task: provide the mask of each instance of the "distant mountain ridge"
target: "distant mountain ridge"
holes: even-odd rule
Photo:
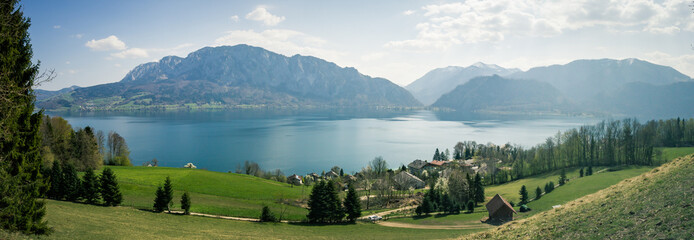
[[[533,68],[526,71],[517,71],[502,78],[499,76],[478,78],[475,83],[469,82],[457,86],[453,91],[442,95],[431,107],[448,108],[468,112],[524,113],[528,114],[552,112],[570,114],[579,114],[584,113],[615,116],[640,116],[648,118],[665,117],[694,117],[694,80],[670,67],[631,58],[620,60],[605,59],[589,60],[577,60],[564,65],[555,65]],[[431,89],[437,87],[433,81],[419,83]],[[539,83],[548,84],[550,88]]]
[[[430,71],[420,78],[405,87],[408,90],[421,102],[425,105],[431,105],[441,96],[451,91],[457,86],[465,83],[473,77],[498,75],[503,76],[511,74],[520,71],[519,69],[507,69],[494,64],[487,64],[479,62],[466,67],[451,66],[443,68],[438,68]]]
[[[40,102],[37,106],[52,109],[68,108],[91,109],[128,109],[190,105],[219,108],[245,106],[284,107],[412,107],[422,106],[407,90],[383,78],[373,78],[362,74],[353,68],[342,68],[333,63],[315,57],[295,55],[288,57],[261,48],[244,45],[234,46],[206,47],[191,53],[185,58],[173,56],[164,57],[160,61],[142,64],[134,68],[119,82],[77,89],[71,92]]]

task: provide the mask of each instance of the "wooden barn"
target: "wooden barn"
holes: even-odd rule
[[[489,221],[509,221],[513,220],[513,214],[517,213],[509,203],[498,194],[497,194],[485,205],[489,213]]]

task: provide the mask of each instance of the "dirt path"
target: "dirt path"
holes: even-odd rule
[[[206,217],[223,219],[240,221],[259,222],[260,220],[261,219],[250,218],[238,217],[224,216],[220,215],[216,215],[200,213],[190,212],[190,215],[195,216],[199,216]],[[183,212],[183,211],[171,211],[171,213],[180,214],[184,213]],[[290,221],[284,220],[280,222],[287,223]]]
[[[385,211],[377,213],[372,214],[367,216],[363,216],[358,219],[360,219],[364,220],[370,216],[376,215],[382,217],[391,213],[404,210],[407,210],[412,209],[417,207],[415,206],[406,206],[408,207],[404,207],[396,209]]]
[[[389,221],[382,221],[377,223],[382,226],[402,228],[421,229],[444,229],[442,230],[449,229],[475,229],[490,228],[494,226],[481,225],[477,224],[473,225],[424,225],[416,224],[404,223]]]

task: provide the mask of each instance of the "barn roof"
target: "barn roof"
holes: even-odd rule
[[[486,207],[490,215],[490,216],[495,214],[494,213],[500,209],[505,208],[505,207],[509,208],[515,213],[517,213],[509,203],[498,194],[496,194],[486,205]]]

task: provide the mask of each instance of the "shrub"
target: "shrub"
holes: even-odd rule
[[[475,202],[473,200],[469,200],[471,201],[468,201],[467,206],[467,211],[465,212],[469,213],[473,213],[474,212]]]
[[[531,211],[531,209],[525,205],[521,205],[520,208],[520,212],[526,212]]]

